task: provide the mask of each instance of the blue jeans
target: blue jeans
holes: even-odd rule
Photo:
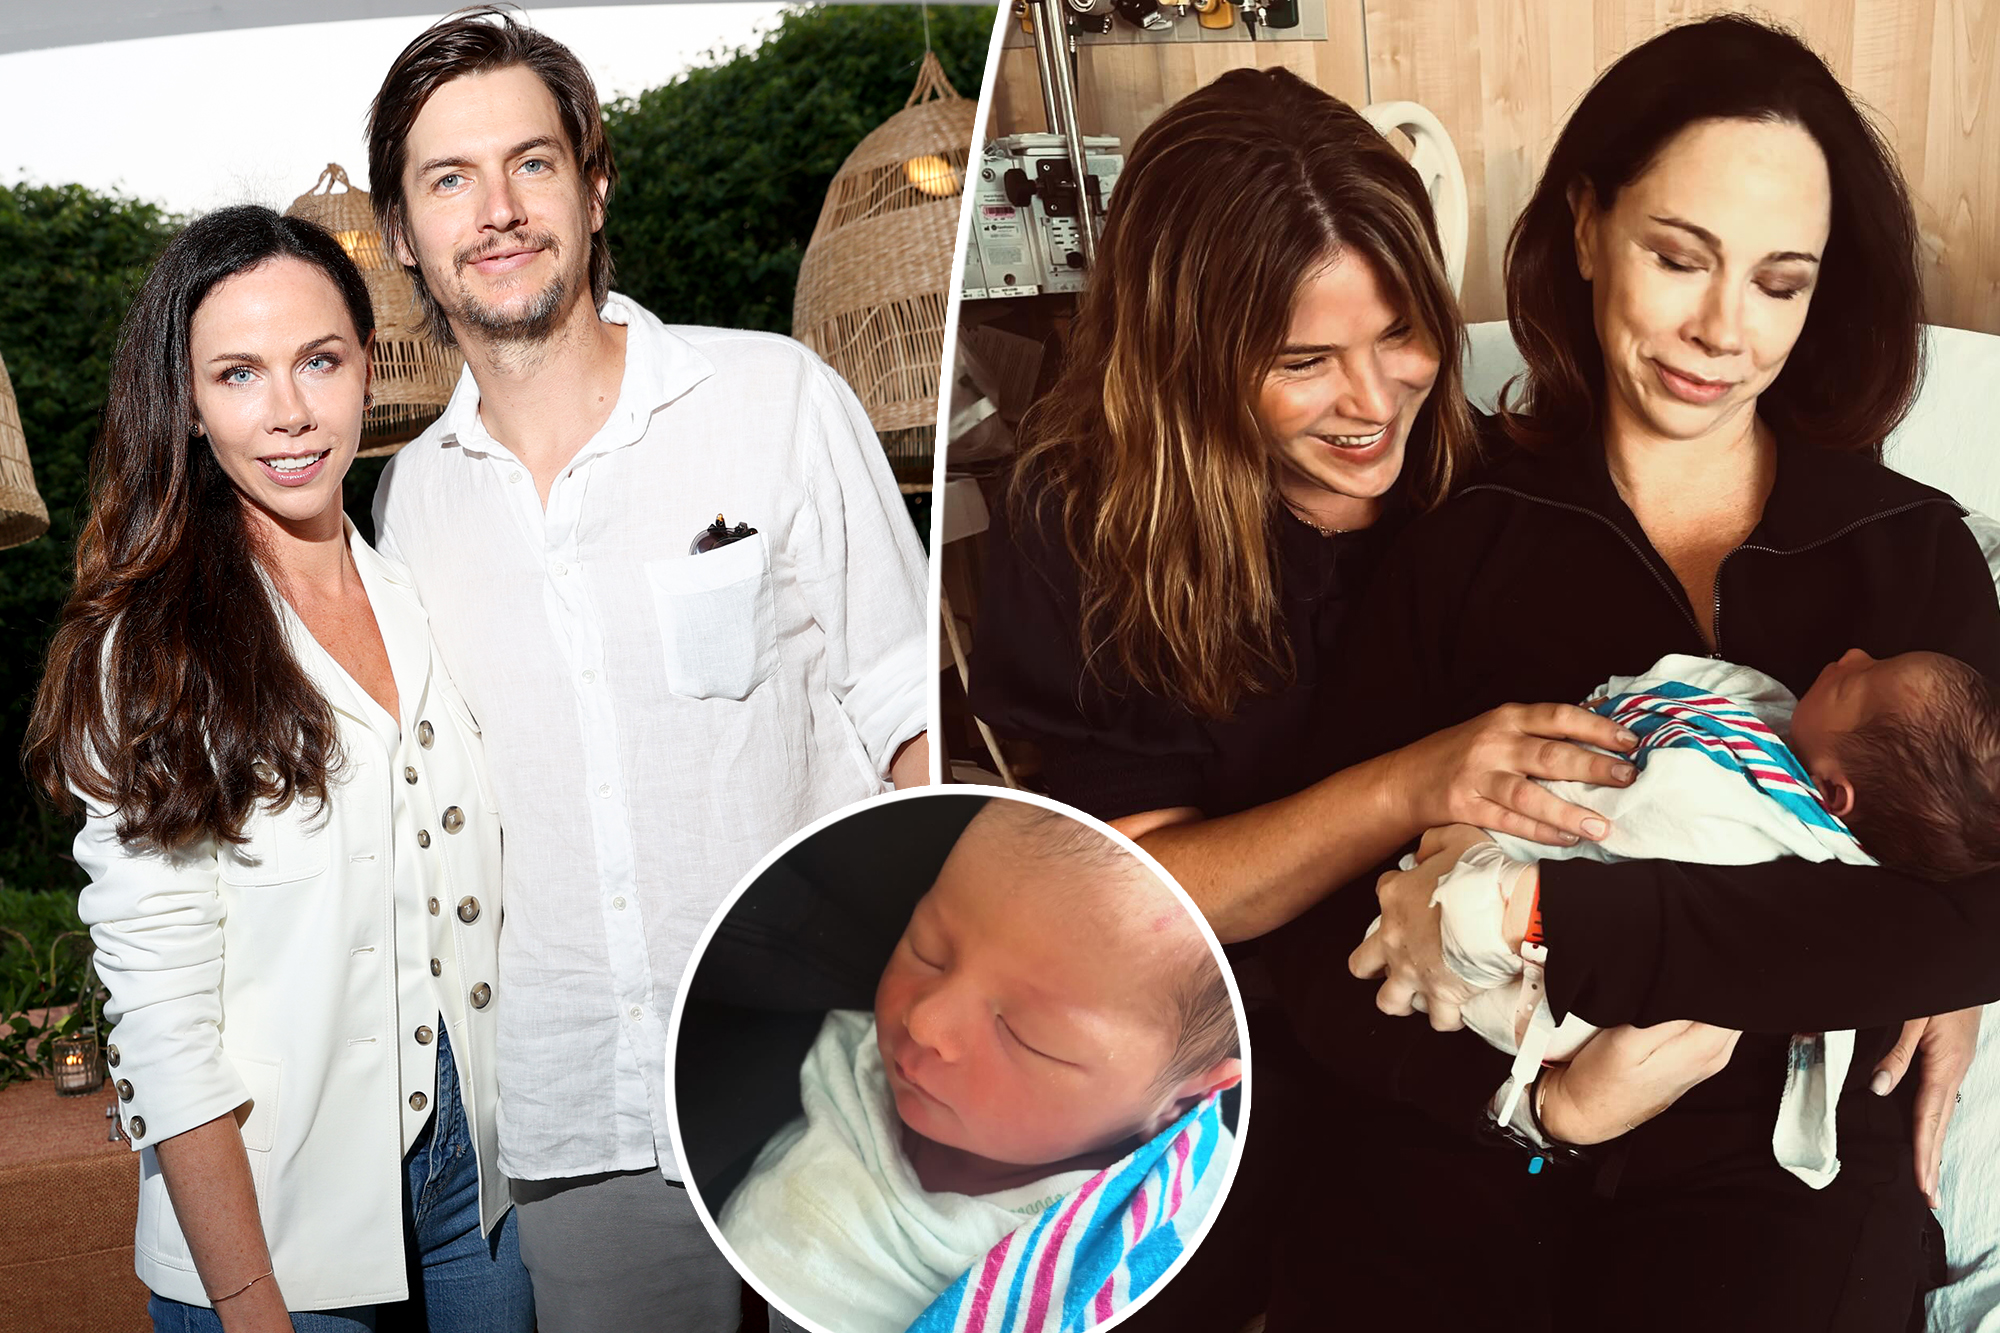
[[[321,1311],[292,1311],[295,1333],[395,1333],[428,1329],[433,1333],[533,1333],[534,1313],[530,1278],[520,1259],[513,1212],[487,1237],[480,1234],[476,1159],[463,1109],[449,1041],[442,1023],[438,1027],[437,1084],[434,1114],[405,1158],[404,1227],[411,1299],[394,1304]],[[148,1306],[155,1333],[221,1333],[221,1319],[210,1309],[152,1295]]]

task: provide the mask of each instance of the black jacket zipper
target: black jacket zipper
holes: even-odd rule
[[[1718,565],[1712,590],[1713,614],[1712,627],[1715,644],[1714,658],[1721,655],[1721,615],[1720,580],[1722,572],[1732,555],[1746,550],[1779,555],[1791,555],[1803,553],[1837,540],[1870,523],[1898,515],[1928,504],[1955,503],[1938,497],[1926,497],[1854,520],[1826,536],[1793,548],[1781,548],[1745,543],[1726,553]]]
[[[1466,493],[1484,490],[1510,495],[1527,501],[1587,516],[1601,523],[1614,532],[1655,579],[1679,609],[1699,641],[1701,628],[1682,590],[1654,565],[1637,542],[1611,518],[1589,507],[1551,499],[1496,483],[1479,483],[1466,488]],[[1712,660],[1722,657],[1720,578],[1729,559],[1739,552],[1747,550],[1780,555],[1801,554],[1837,540],[1870,523],[1898,515],[1928,504],[1955,503],[1942,497],[1925,497],[1854,520],[1825,536],[1797,547],[1780,548],[1744,543],[1726,553],[1719,562],[1712,586],[1712,630],[1714,646],[1708,655]]]
[[[1494,491],[1539,504],[1584,515],[1601,523],[1613,531],[1657,581],[1683,615],[1697,639],[1701,640],[1701,629],[1683,592],[1654,565],[1636,541],[1610,518],[1588,507],[1550,499],[1495,483],[1480,483],[1466,488],[1465,493],[1483,490]]]

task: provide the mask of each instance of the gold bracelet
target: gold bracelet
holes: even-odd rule
[[[210,1305],[215,1305],[240,1295],[247,1291],[259,1281],[274,1276],[274,1270],[267,1269],[265,1273],[257,1275],[232,1292],[219,1296],[209,1293]]]

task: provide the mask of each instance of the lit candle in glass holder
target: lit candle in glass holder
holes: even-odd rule
[[[95,1091],[102,1085],[104,1077],[96,1034],[92,1028],[53,1040],[54,1077],[58,1094],[65,1096],[84,1095]]]

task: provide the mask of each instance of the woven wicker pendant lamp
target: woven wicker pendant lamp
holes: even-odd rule
[[[416,292],[402,266],[388,252],[374,221],[369,193],[353,188],[342,166],[329,164],[313,187],[287,208],[287,215],[313,221],[331,232],[364,274],[377,323],[373,356],[372,402],[364,418],[361,458],[392,454],[440,416],[458,380],[463,362],[458,351],[442,346],[427,335]]]
[[[793,313],[793,335],[816,351],[850,384],[864,405],[900,479],[913,483],[930,481],[946,310],[964,178],[977,105],[957,95],[932,51],[927,50],[906,107],[860,141],[835,175],[801,265]]]
[[[50,527],[45,505],[35,486],[31,464],[12,386],[4,362],[0,362],[0,549],[23,544],[43,535]]]

